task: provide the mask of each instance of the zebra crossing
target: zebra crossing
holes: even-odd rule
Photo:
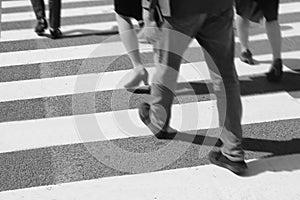
[[[214,146],[219,147],[217,109],[214,97],[210,92],[208,71],[198,44],[194,40],[185,54],[178,81],[177,95],[172,110],[171,126],[179,130],[180,134],[173,141],[157,140],[139,119],[137,108],[140,103],[151,98],[146,94],[132,94],[123,89],[123,82],[132,67],[125,50],[117,34],[117,24],[114,19],[113,0],[64,0],[62,12],[62,31],[65,37],[58,40],[47,39],[47,33],[43,36],[37,36],[33,30],[35,19],[29,0],[2,0],[1,5],[0,74],[0,200],[35,199],[199,199],[300,199],[300,193],[296,186],[300,175],[300,61],[300,30],[300,1],[294,0],[280,1],[280,18],[283,40],[284,77],[280,84],[267,83],[264,73],[268,71],[272,57],[263,25],[252,25],[250,33],[251,45],[257,64],[252,67],[238,60],[238,38],[236,37],[237,48],[235,62],[241,85],[243,112],[244,145],[249,171],[245,177],[239,177],[226,170],[208,163],[207,154]],[[152,47],[147,44],[140,44],[143,61],[147,66],[151,82],[154,72],[152,61]]]

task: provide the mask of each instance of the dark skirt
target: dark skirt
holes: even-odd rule
[[[142,0],[114,0],[114,5],[116,13],[117,13],[124,16],[129,17],[135,18],[137,20],[141,20],[143,19],[142,12]]]

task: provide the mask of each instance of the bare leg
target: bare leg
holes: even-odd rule
[[[241,61],[252,65],[254,62],[252,56],[252,54],[249,49],[249,27],[250,23],[249,20],[238,15],[237,16],[236,21],[236,25],[237,31],[239,38],[240,42],[241,52],[240,57]]]
[[[146,84],[148,84],[147,80],[148,78],[148,74],[146,70],[144,68],[141,61],[137,36],[136,34],[130,18],[122,15],[116,14],[117,23],[118,23],[120,37],[127,52],[134,66],[134,70],[131,74],[131,76],[127,83],[125,85],[126,88],[137,87],[142,80]]]
[[[282,69],[281,50],[281,35],[280,26],[278,22],[278,20],[273,20],[275,21],[266,22],[265,26],[266,26],[267,33],[268,37],[272,50],[273,58],[273,62],[269,71],[267,74],[267,77],[268,81],[273,82],[279,82],[282,78],[283,73]]]
[[[248,46],[249,40],[249,24],[250,24],[248,19],[242,18],[241,16],[237,15],[236,22],[236,26],[238,35],[240,42],[241,48],[241,52],[243,52],[249,49],[249,44]]]
[[[273,21],[264,23],[266,24],[265,25],[269,41],[272,49],[273,59],[273,60],[280,59],[281,57],[281,35],[280,26],[277,19]]]
[[[118,24],[119,31],[121,39],[127,51],[130,58],[133,63],[134,67],[141,67],[142,65],[141,58],[140,60],[139,47],[137,37],[133,26],[130,18],[128,17],[122,16],[117,14],[116,17]]]

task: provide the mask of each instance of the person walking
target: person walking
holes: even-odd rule
[[[114,5],[116,14],[116,18],[118,25],[120,37],[127,52],[133,64],[134,68],[129,74],[128,79],[124,85],[125,89],[136,89],[142,81],[146,85],[148,85],[148,72],[144,67],[141,60],[139,49],[138,39],[133,25],[131,19],[133,18],[137,20],[141,26],[143,25],[142,20],[143,22],[143,15],[142,0],[133,0],[129,1],[121,0],[114,0]]]
[[[49,0],[49,18],[50,30],[51,38],[54,39],[61,38],[62,34],[60,30],[61,12],[61,0]],[[46,19],[45,10],[45,5],[44,0],[31,0],[31,3],[37,19],[37,22],[34,31],[39,35],[41,35],[48,28],[48,24]]]
[[[278,23],[278,18],[279,0],[235,0],[235,5],[237,14],[236,23],[237,32],[240,40],[241,51],[240,58],[243,62],[250,64],[254,64],[251,51],[249,49],[249,27],[250,21],[258,23],[260,19],[259,15],[265,18],[265,26],[268,38],[272,49],[273,61],[271,66],[269,72],[266,73],[268,81],[273,82],[277,82],[281,80],[283,73],[282,69],[281,48],[281,40],[282,40],[279,22]]]
[[[151,95],[152,99],[150,103],[143,102],[139,108],[139,115],[144,124],[152,131],[157,138],[162,139],[167,138],[169,134],[176,134],[176,130],[172,129],[169,125],[171,116],[171,108],[174,97],[177,79],[183,54],[194,37],[206,52],[206,61],[212,60],[214,64],[207,62],[210,69],[210,73],[214,86],[214,91],[217,98],[217,103],[219,118],[219,124],[222,131],[220,138],[223,144],[220,150],[214,150],[209,153],[209,160],[214,164],[228,169],[237,174],[242,174],[247,170],[247,165],[244,160],[244,151],[242,147],[242,130],[241,123],[242,107],[241,103],[239,82],[234,63],[234,36],[232,24],[233,18],[233,0],[186,0],[188,1],[176,0],[168,1],[168,8],[162,7],[162,1],[166,6],[166,0],[163,0],[158,2],[162,9],[165,21],[162,27],[162,36],[159,42],[162,49],[160,53],[159,65],[156,65],[156,70],[151,87]],[[146,37],[152,37],[152,35],[145,32]],[[168,17],[165,13],[169,13]],[[154,32],[150,30],[149,33]]]

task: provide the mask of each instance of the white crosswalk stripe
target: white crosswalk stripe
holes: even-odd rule
[[[114,8],[113,5],[106,5],[102,6],[98,6],[82,8],[75,8],[63,9],[61,15],[64,17],[74,17],[92,15],[111,14],[115,13],[114,12]],[[29,20],[35,20],[35,16],[33,12],[31,10],[31,12],[11,13],[3,14],[2,17],[2,22],[24,21]],[[46,16],[49,16],[49,11],[46,11]]]
[[[2,8],[7,8],[24,7],[31,7],[31,2],[29,1],[24,0],[21,0],[17,1],[3,1],[2,4]],[[85,2],[105,2],[105,0],[66,0],[62,2],[64,3],[68,3]],[[48,2],[45,2],[45,5],[48,5]]]
[[[11,101],[25,99],[48,97],[55,96],[77,94],[87,92],[94,92],[112,90],[122,89],[124,81],[130,70],[119,70],[119,71],[96,73],[98,74],[91,74],[67,76],[50,78],[36,79],[27,80],[15,82],[8,82],[0,83],[0,93],[4,95],[0,97],[0,102]],[[183,64],[181,70],[178,80],[179,83],[210,79],[209,73],[205,62],[198,62],[194,63]],[[269,64],[263,63],[255,67],[247,65],[236,59],[236,67],[239,76],[257,75],[266,72],[269,68]],[[296,52],[290,52],[282,54],[286,58],[293,58],[300,54],[300,50]],[[83,84],[87,84],[91,82],[91,80],[95,80],[95,85],[90,85],[89,87],[79,88],[77,83],[78,79]],[[255,57],[259,60],[263,60],[272,59],[268,53],[267,55],[262,55]],[[150,84],[152,81],[152,77],[155,71],[155,68],[148,68]],[[285,66],[283,70],[293,73],[293,71]],[[19,87],[21,83],[22,88]],[[84,68],[85,64],[81,67]]]
[[[8,152],[26,149],[76,143],[89,142],[93,140],[99,141],[141,136],[150,135],[151,133],[142,123],[138,118],[137,109],[115,111],[84,115],[52,118],[24,121],[18,121],[6,123],[0,123],[1,133],[4,142],[1,142],[0,152]],[[280,93],[256,96],[242,97],[244,111],[243,124],[248,124],[299,118],[300,112],[300,99],[297,101],[285,92]],[[188,131],[193,130],[215,128],[218,126],[218,122],[216,106],[214,101],[207,101],[195,103],[173,105],[173,116],[171,125],[175,128],[181,131]],[[95,135],[95,137],[86,137],[76,130],[76,121],[92,121],[94,118],[97,122],[95,132],[90,132],[91,136]],[[190,118],[190,116],[195,116],[194,124],[187,123],[184,119]],[[102,132],[102,134],[97,134],[97,132]],[[263,106],[264,110],[260,110]],[[266,102],[269,102],[266,106]],[[41,134],[41,130],[44,130]]]
[[[114,9],[113,5],[104,5],[102,6],[98,6],[82,8],[69,8],[63,9],[61,13],[63,17],[71,17],[80,16],[95,15],[108,14],[112,14],[114,13]],[[31,11],[26,11],[28,12],[11,13],[7,13],[2,15],[2,22],[10,22],[17,21],[34,20],[35,18],[35,14]],[[280,7],[280,14],[290,14],[297,11],[298,7],[300,6],[300,3],[296,2],[294,3],[284,4],[284,5]],[[48,16],[48,10],[45,15]],[[5,5],[4,3],[3,8]]]
[[[252,66],[248,65],[235,58],[236,69],[241,80],[243,112],[242,124],[247,134],[249,127],[262,130],[261,134],[248,135],[246,143],[252,140],[264,142],[246,150],[252,154],[247,159],[249,170],[247,177],[239,177],[226,170],[204,162],[200,166],[192,162],[204,153],[198,152],[198,157],[186,159],[186,165],[162,168],[158,170],[139,169],[130,175],[125,175],[109,172],[111,166],[105,166],[100,175],[91,176],[84,174],[93,171],[98,174],[97,166],[89,166],[80,178],[77,170],[89,161],[81,158],[85,150],[71,150],[76,145],[97,144],[100,149],[109,142],[121,144],[117,147],[129,145],[137,140],[143,140],[136,152],[130,152],[132,156],[140,155],[140,149],[155,149],[160,147],[149,147],[152,143],[143,139],[152,135],[148,128],[140,121],[135,103],[137,98],[149,98],[144,95],[126,96],[123,86],[123,82],[130,71],[121,58],[126,52],[118,37],[116,21],[102,21],[101,15],[105,14],[114,15],[113,1],[101,0],[64,0],[63,4],[74,5],[62,10],[62,18],[93,16],[100,17],[97,22],[74,24],[62,26],[62,31],[65,35],[74,37],[60,39],[62,46],[35,34],[32,27],[18,28],[17,24],[35,20],[34,12],[28,11],[13,12],[12,8],[31,7],[30,1],[18,0],[4,0],[2,4],[2,28],[0,44],[0,175],[0,199],[11,200],[26,199],[30,200],[45,199],[92,199],[231,199],[283,199],[294,200],[299,199],[300,193],[297,189],[297,181],[300,177],[300,150],[289,151],[284,149],[299,144],[300,94],[299,81],[299,59],[300,55],[299,42],[300,20],[292,17],[300,13],[300,1],[280,3],[280,16],[291,20],[282,24],[282,36],[294,45],[283,51],[285,77],[282,83],[271,84],[264,80],[272,59],[272,54],[260,49],[254,56],[259,64]],[[179,98],[172,108],[171,126],[182,132],[188,132],[191,137],[196,137],[197,131],[213,130],[218,127],[217,107],[213,96],[206,92],[196,94],[205,100],[199,100],[192,91],[185,87],[176,89]],[[178,80],[179,84],[190,83],[204,85],[210,78],[206,63],[201,60],[182,64]],[[97,58],[109,67],[113,62],[103,62],[114,57],[114,62],[120,62],[119,66],[107,71],[86,73],[90,60]],[[96,36],[80,36],[87,33],[112,32],[104,42],[84,43]],[[264,31],[250,35],[250,43],[268,41]],[[141,53],[145,56],[153,51],[150,44],[140,44]],[[75,60],[81,60],[78,71],[64,71],[65,63],[73,69]],[[8,51],[1,47],[2,42],[16,46],[15,51]],[[36,171],[27,166],[39,159],[43,157]],[[35,44],[23,50],[21,46],[29,39]],[[190,45],[190,49],[200,51],[198,43],[194,40]],[[155,71],[155,67],[148,67],[150,84]],[[68,166],[59,171],[59,165],[68,165],[67,155],[74,155]],[[61,157],[55,157],[54,151],[69,151]],[[84,44],[72,45],[71,41],[76,41],[79,35]],[[54,180],[42,180],[43,172],[51,176]],[[4,29],[9,23],[16,23],[16,29]],[[96,3],[85,7],[78,7],[75,3]],[[149,165],[147,160],[142,162],[132,161],[135,165]],[[264,153],[273,153],[274,155],[263,159]],[[29,65],[37,65],[39,72],[30,71],[35,67]],[[206,135],[205,137],[214,139],[219,135]],[[181,146],[191,146],[190,142],[182,142]],[[106,155],[107,160],[112,159],[117,155]],[[252,155],[258,148],[263,149],[256,155]],[[290,123],[290,127],[286,127],[282,124]],[[251,28],[261,29],[260,25]],[[53,157],[47,157],[52,151]],[[24,73],[16,70],[23,69]],[[285,135],[281,133],[289,130]],[[276,144],[283,148],[276,148]],[[140,166],[133,166],[134,170]],[[272,127],[275,123],[280,125]]]

